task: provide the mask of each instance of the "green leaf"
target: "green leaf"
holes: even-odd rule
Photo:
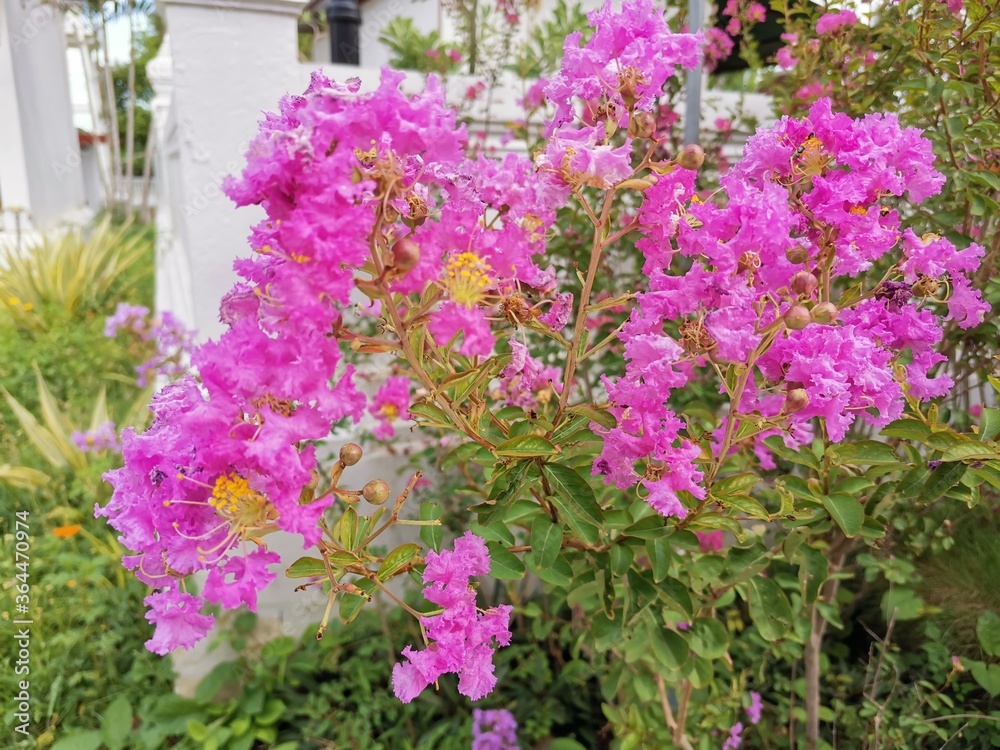
[[[132,733],[133,711],[130,703],[126,697],[120,695],[110,704],[103,715],[101,725],[102,737],[109,750],[121,750]]]
[[[563,540],[563,530],[561,526],[552,522],[548,517],[541,515],[532,524],[530,536],[530,542],[532,549],[532,557],[535,567],[542,568],[552,566],[560,553]]]
[[[858,499],[842,493],[833,493],[822,498],[823,505],[848,537],[854,537],[859,533],[864,522],[864,509]]]
[[[891,619],[902,621],[918,619],[924,615],[925,611],[924,603],[920,596],[911,589],[906,587],[892,587],[883,595],[882,602],[883,615],[887,621]]]
[[[755,499],[748,495],[727,495],[726,497],[719,500],[728,506],[732,507],[744,514],[763,520],[770,520],[770,515],[764,507]]]
[[[199,683],[195,690],[194,699],[199,702],[209,702],[213,698],[223,685],[238,678],[237,664],[233,662],[224,662],[214,667]]]
[[[977,436],[979,440],[983,442],[994,439],[1000,432],[1000,409],[992,408],[983,408],[980,417]]]
[[[661,538],[659,539],[647,539],[645,542],[645,549],[650,562],[650,566],[654,582],[659,583],[667,577],[671,560],[671,556],[670,545],[667,539]]]
[[[349,507],[344,513],[338,523],[339,531],[339,539],[345,550],[352,551],[360,541],[358,533],[358,518],[357,513],[353,507]]]
[[[319,558],[307,557],[302,557],[297,560],[290,566],[286,569],[286,576],[290,578],[300,578],[323,577],[327,576],[327,569],[323,561]]]
[[[547,745],[547,750],[586,750],[585,747],[575,740],[568,738],[557,738]]]
[[[52,746],[50,750],[97,750],[101,747],[103,739],[100,731],[88,731],[62,737]]]
[[[519,558],[497,542],[486,542],[491,558],[490,577],[506,580],[517,580],[523,577],[525,573],[525,567]]]
[[[555,446],[549,441],[539,435],[524,435],[511,438],[499,444],[494,451],[497,456],[508,458],[526,458],[551,456],[558,452]]]
[[[565,499],[575,506],[588,521],[600,527],[603,522],[603,512],[590,485],[575,469],[559,464],[543,464],[542,470],[556,492]]]
[[[943,462],[948,462],[972,460],[990,460],[1000,458],[1000,451],[988,447],[979,442],[963,442],[951,446],[945,451],[940,460]]]
[[[615,418],[610,412],[587,405],[579,405],[566,409],[567,413],[577,414],[583,416],[607,429],[610,429],[616,426],[617,422]]]
[[[570,586],[573,582],[573,570],[564,555],[558,554],[551,565],[536,568],[535,572],[541,580],[556,586],[564,588]]]
[[[821,587],[828,577],[828,562],[823,552],[805,544],[799,551],[800,562],[799,569],[799,577],[805,603],[810,604],[816,601]]]
[[[530,462],[525,461],[519,463],[516,469],[509,470],[507,474],[506,485],[498,484],[492,506],[485,506],[486,510],[480,513],[479,520],[480,524],[484,526],[490,525],[492,521],[503,522],[506,513],[516,500],[522,486],[529,467]]]
[[[687,639],[692,650],[698,655],[707,659],[719,659],[726,653],[729,644],[728,637],[725,627],[720,621],[714,618],[696,618],[687,632]]]
[[[425,546],[436,551],[440,551],[442,540],[442,529],[440,525],[420,527],[420,536],[421,540]],[[419,516],[421,521],[439,520],[441,515],[441,510],[439,506],[431,502],[425,502],[421,504]]]
[[[918,503],[925,504],[936,500],[959,481],[965,473],[968,467],[962,462],[948,462],[940,465],[932,471],[917,499]]]
[[[624,529],[623,535],[647,540],[663,538],[671,535],[672,529],[666,525],[665,519],[657,513],[643,518],[637,521]]]
[[[987,610],[982,613],[977,622],[976,631],[979,642],[985,652],[991,656],[1000,656],[1000,618],[994,612]]]
[[[774,641],[784,637],[792,631],[792,615],[790,606],[784,592],[770,578],[756,577],[747,581],[747,598],[751,616],[760,634],[765,640]]]
[[[611,545],[609,552],[612,573],[616,576],[622,576],[629,570],[634,560],[634,552],[630,546],[620,543],[615,543]]]
[[[712,488],[712,494],[716,496],[725,495],[736,495],[744,493],[756,485],[760,480],[760,475],[750,472],[726,478],[714,484]]]
[[[419,424],[426,424],[439,427],[452,427],[451,421],[447,414],[437,406],[430,403],[420,402],[409,406],[407,410],[411,418]]]
[[[917,442],[923,442],[932,433],[931,429],[927,425],[920,421],[911,419],[901,419],[893,422],[881,430],[880,434],[889,437],[894,437]]]
[[[649,628],[652,653],[659,663],[670,669],[678,669],[686,663],[689,657],[691,648],[682,635],[672,630],[651,625]]]
[[[891,445],[876,441],[866,440],[853,443],[847,443],[838,445],[831,449],[836,463],[851,465],[891,465],[899,463],[899,459]]]
[[[377,578],[384,582],[396,575],[399,571],[410,563],[420,550],[419,546],[413,543],[407,543],[399,546],[392,550],[384,559],[377,573]]]
[[[977,683],[993,697],[1000,695],[1000,665],[994,664],[986,664],[982,662],[969,660],[967,663],[973,676]]]
[[[362,595],[348,593],[342,593],[339,611],[339,615],[343,623],[347,624],[353,621],[360,613],[365,604],[371,599],[371,595],[377,586],[375,582],[369,579],[360,579],[354,584],[366,594]]]

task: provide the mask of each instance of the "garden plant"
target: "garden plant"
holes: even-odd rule
[[[148,588],[149,651],[162,655],[205,639],[221,610],[239,610],[248,629],[259,592],[281,574],[324,594],[328,604],[312,643],[275,642],[256,661],[217,670],[198,697],[210,699],[225,679],[248,680],[241,698],[207,705],[173,699],[140,716],[140,746],[156,746],[181,727],[195,747],[318,746],[330,733],[374,747],[576,748],[991,747],[1000,743],[1000,600],[961,574],[989,558],[1000,479],[1000,380],[994,377],[996,269],[996,82],[987,62],[999,19],[985,5],[905,1],[879,10],[868,27],[849,11],[812,12],[777,2],[788,33],[772,88],[788,114],[752,135],[731,169],[706,170],[706,151],[674,138],[669,103],[685,70],[704,63],[706,38],[674,28],[650,0],[630,0],[591,12],[588,30],[568,34],[557,69],[525,92],[524,155],[476,149],[433,75],[419,95],[401,94],[402,74],[386,70],[374,92],[316,74],[304,95],[287,97],[261,123],[243,171],[225,184],[237,205],[260,205],[266,215],[249,236],[252,255],[235,263],[240,280],[221,302],[222,337],[191,349],[191,367],[153,396],[150,427],[122,432],[122,464],[105,475],[114,492],[95,509],[116,530],[126,566]],[[385,480],[353,485],[352,469],[378,440],[390,445],[405,438],[426,444],[399,494]],[[330,431],[368,416],[376,424],[371,442],[338,444],[327,461]],[[267,543],[277,533],[302,540],[303,556],[286,570]],[[733,35],[763,19],[763,7],[730,2]],[[903,93],[880,108],[880,91],[935,93],[932,120]],[[376,389],[366,388],[356,373],[370,361],[391,362]],[[386,550],[383,533],[411,527],[413,540]],[[417,727],[408,706],[424,703],[436,718]],[[924,45],[899,64],[908,33]],[[126,327],[146,318],[123,307],[116,318]],[[930,50],[933,34],[950,35],[952,48]],[[457,705],[473,726],[456,737]],[[541,51],[521,69],[544,74]]]

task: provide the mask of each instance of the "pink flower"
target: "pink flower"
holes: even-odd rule
[[[700,550],[705,553],[723,550],[724,545],[724,537],[723,532],[719,530],[708,532],[695,532],[699,542]]]
[[[389,377],[376,394],[368,411],[375,416],[379,422],[374,431],[377,438],[384,440],[391,439],[395,433],[392,423],[398,420],[404,420],[409,418],[408,408],[410,401],[410,380],[405,377]]]
[[[749,691],[749,693],[751,700],[750,706],[746,709],[746,713],[752,725],[758,724],[760,720],[763,707],[763,702],[760,694],[754,691]]]
[[[481,308],[470,308],[447,299],[432,313],[428,329],[438,346],[445,347],[458,335],[462,334],[462,344],[457,351],[466,356],[489,356],[494,349],[495,339],[490,328],[490,324]]]
[[[556,367],[546,366],[529,354],[527,348],[517,340],[510,339],[511,359],[499,375],[508,403],[525,408],[534,408],[538,405],[535,394],[548,388],[561,393],[561,372]]]
[[[471,577],[488,573],[490,568],[490,556],[483,540],[470,532],[456,540],[453,551],[428,552],[424,577],[424,597],[445,609],[442,613],[420,618],[430,645],[421,652],[407,646],[402,653],[406,660],[396,664],[393,669],[393,686],[396,697],[407,704],[445,673],[459,673],[458,692],[476,701],[492,692],[496,682],[492,660],[496,646],[508,646],[511,636],[508,625],[511,606],[501,605],[481,612],[477,610],[475,592],[469,586]]]
[[[816,33],[822,35],[832,33],[843,27],[856,25],[858,19],[855,13],[850,10],[841,10],[843,11],[827,13],[818,20],[816,27]]]
[[[798,59],[794,56],[788,47],[781,47],[776,54],[776,61],[781,68],[786,69],[791,69],[798,63]]]
[[[181,592],[175,589],[171,589],[146,596],[145,602],[150,609],[146,617],[156,628],[152,639],[148,640],[145,645],[151,652],[164,655],[178,648],[189,649],[206,635],[214,623],[213,616],[198,614],[203,600],[193,595]]]
[[[728,58],[734,49],[734,41],[727,33],[716,27],[705,30],[705,44],[703,50],[704,66],[710,72],[714,70],[720,62]]]

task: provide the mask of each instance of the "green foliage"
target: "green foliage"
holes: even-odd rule
[[[181,749],[213,747],[228,750],[270,747],[295,748],[333,747],[371,750],[421,748],[463,750],[471,745],[471,703],[457,694],[454,678],[442,679],[441,690],[406,706],[393,697],[390,681],[391,668],[403,646],[419,637],[414,621],[399,610],[365,612],[349,627],[333,627],[318,641],[309,629],[301,642],[283,635],[258,649],[245,650],[238,661],[219,664],[198,687],[193,699],[157,695],[143,699],[135,709],[137,724],[128,747],[144,750],[168,746]],[[524,746],[535,746],[559,738],[566,743],[575,738],[584,747],[597,747],[600,728],[597,709],[599,699],[590,666],[571,654],[573,635],[567,624],[554,628],[545,622],[540,604],[531,601],[517,612],[525,626],[520,637],[497,656],[497,674],[505,688],[501,704],[494,701],[474,707],[504,707],[516,714]],[[228,638],[239,648],[246,648],[245,636],[252,631],[256,618],[247,612],[238,618]],[[565,611],[558,620],[568,624]]]
[[[389,47],[393,54],[390,63],[393,67],[425,73],[448,73],[456,70],[461,62],[452,58],[449,53],[455,52],[455,48],[442,42],[438,31],[421,32],[410,18],[398,16],[387,23],[380,34],[379,41]]]

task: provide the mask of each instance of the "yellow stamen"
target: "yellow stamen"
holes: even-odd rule
[[[444,282],[452,300],[469,308],[473,307],[484,299],[486,291],[493,283],[489,275],[492,268],[473,252],[463,252],[453,257],[446,266],[446,277]]]

